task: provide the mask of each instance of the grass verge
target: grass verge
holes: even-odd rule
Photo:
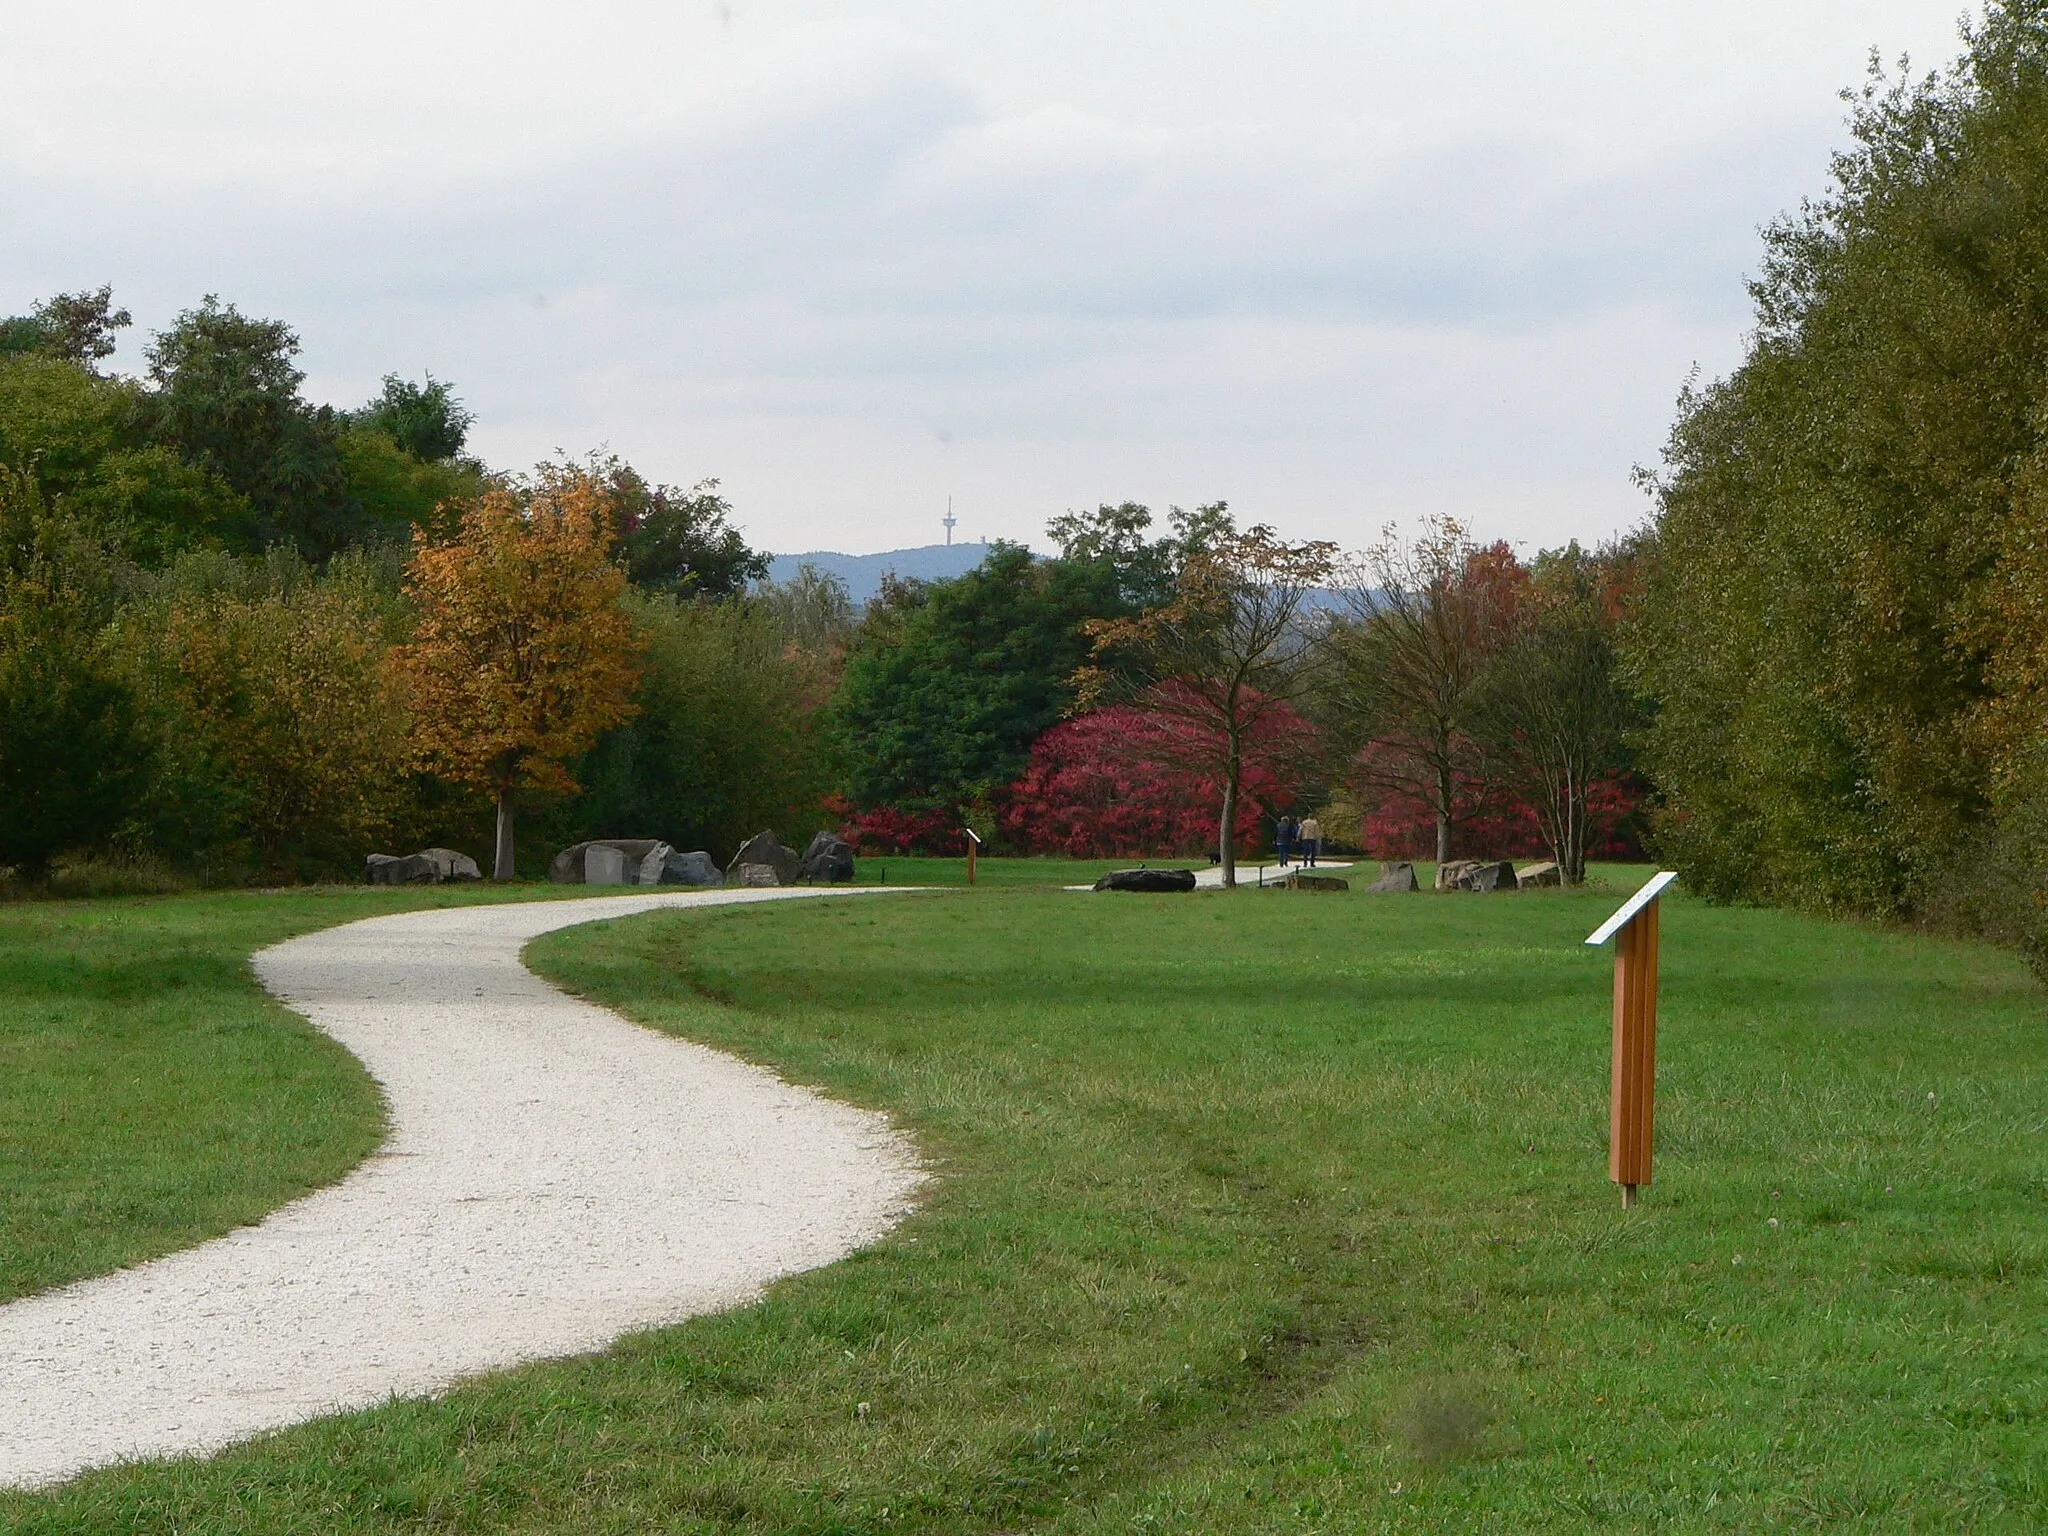
[[[761,1305],[637,1337],[602,1355],[503,1373],[445,1396],[306,1425],[212,1460],[100,1472],[46,1497],[0,1497],[0,1525],[12,1531],[1111,1532],[2038,1529],[2048,1516],[2039,1476],[2048,1373],[2038,1314],[2047,1262],[2041,996],[2013,961],[1978,947],[1675,901],[1666,919],[1658,1180],[1627,1215],[1604,1180],[1607,956],[1577,943],[1611,902],[1605,895],[1091,897],[999,890],[651,916],[544,937],[535,963],[591,996],[903,1117],[933,1153],[939,1176],[920,1215],[868,1252],[778,1286]]]

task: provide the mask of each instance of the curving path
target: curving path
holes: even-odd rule
[[[655,908],[857,894],[788,889],[665,894],[445,909],[365,920],[287,941],[254,957],[263,984],[360,1057],[386,1093],[392,1131],[381,1149],[341,1182],[283,1207],[261,1223],[158,1261],[0,1306],[0,1483],[34,1487],[119,1459],[203,1452],[326,1412],[434,1391],[475,1372],[599,1348],[624,1333],[747,1301],[769,1280],[826,1263],[880,1234],[900,1216],[920,1178],[913,1147],[880,1116],[831,1101],[722,1054],[646,1029],[550,987],[519,963],[521,945],[549,930]]]

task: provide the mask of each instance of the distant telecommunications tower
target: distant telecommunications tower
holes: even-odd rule
[[[952,505],[952,499],[949,495],[946,515],[942,520],[942,524],[945,530],[945,544],[950,547],[952,540],[952,533],[957,521],[953,514]]]

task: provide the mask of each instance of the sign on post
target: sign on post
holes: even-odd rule
[[[1658,896],[1678,877],[1675,871],[1657,873],[1584,942],[1594,946],[1616,939],[1613,1015],[1612,1096],[1610,1130],[1610,1179],[1621,1185],[1624,1209],[1634,1207],[1638,1186],[1651,1182],[1654,1097],[1656,1009],[1659,937]]]
[[[971,828],[962,828],[962,833],[966,840],[967,854],[967,882],[971,885],[975,883],[977,854],[981,841]]]

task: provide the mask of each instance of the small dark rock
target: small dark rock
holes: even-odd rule
[[[727,884],[743,884],[747,882],[736,878],[733,871],[749,865],[768,867],[774,871],[776,884],[785,885],[793,883],[798,876],[802,861],[796,853],[780,844],[772,831],[764,831],[746,841],[734,855],[725,878]]]
[[[1547,861],[1530,865],[1516,872],[1516,884],[1518,888],[1557,887],[1562,885],[1561,867],[1555,862]]]
[[[1193,870],[1137,868],[1109,872],[1097,880],[1093,889],[1099,891],[1111,890],[1159,893],[1193,891],[1196,887],[1196,876]]]
[[[1517,888],[1515,873],[1512,863],[1505,861],[1477,863],[1457,877],[1456,888],[1464,891],[1487,892],[1498,890],[1513,890]]]
[[[1346,892],[1350,889],[1348,881],[1340,877],[1312,874],[1296,870],[1289,873],[1284,881],[1286,889],[1319,892]]]
[[[1435,877],[1435,889],[1446,890],[1459,888],[1458,881],[1472,870],[1478,868],[1480,861],[1467,859],[1444,861],[1437,866]]]
[[[821,831],[815,835],[802,857],[798,879],[831,883],[852,881],[855,877],[855,860],[852,847],[834,834]]]
[[[724,875],[706,851],[679,853],[667,844],[660,844],[641,861],[638,884],[645,885],[715,886],[722,882]]]

